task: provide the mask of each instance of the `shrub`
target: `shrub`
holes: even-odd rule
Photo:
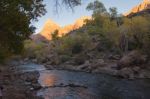
[[[128,49],[134,50],[132,49],[138,49],[146,51],[146,49],[148,54],[149,50],[148,52],[150,44],[149,41],[150,43],[150,20],[148,19],[146,18],[148,17],[139,16],[138,16],[131,18],[132,19],[126,18],[124,20],[124,24],[122,26],[123,29],[128,38]]]
[[[98,40],[101,46],[101,48],[108,49],[110,49],[114,47],[119,46],[119,40],[120,34],[119,29],[117,25],[117,21],[115,20],[111,20],[109,16],[97,16],[93,18],[95,19],[90,21],[89,21],[87,25],[88,28],[87,29],[88,34],[92,37],[96,36],[97,41],[96,39],[97,42]]]
[[[0,62],[1,64],[4,60],[5,58],[5,56],[4,52],[0,51]]]
[[[12,54],[8,52],[10,51],[6,50],[8,49],[0,48],[0,63],[3,63],[5,59],[11,56]]]
[[[71,58],[71,56],[67,55],[61,55],[60,58],[62,63],[69,61]]]
[[[43,43],[38,43],[38,44],[30,40],[26,40],[24,43],[24,56],[26,56],[32,58],[38,57],[42,57],[42,53],[44,53],[45,44]]]
[[[83,49],[86,50],[90,44],[90,39],[88,35],[86,34],[81,35],[83,34],[77,34],[72,36],[71,35],[63,37],[60,41],[62,43],[56,48],[58,49],[56,49],[59,54],[64,54],[68,55],[77,54],[83,51]]]

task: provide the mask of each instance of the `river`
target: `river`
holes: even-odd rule
[[[104,74],[96,74],[81,72],[72,71],[62,70],[48,70],[42,65],[40,65],[32,63],[26,63],[28,64],[21,65],[17,68],[23,72],[36,71],[38,71],[40,74],[40,78],[39,76],[38,82],[41,84],[42,88],[37,92],[37,96],[41,96],[45,99],[150,99],[150,79],[142,79],[130,80],[119,78]]]

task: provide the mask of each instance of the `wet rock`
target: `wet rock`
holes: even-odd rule
[[[84,64],[77,67],[77,70],[85,70],[86,69],[91,65],[89,61],[86,61]]]
[[[141,54],[139,51],[135,50],[133,51],[121,58],[119,62],[118,63],[118,69],[124,68],[125,67],[129,67],[133,65],[138,65],[142,64],[146,62],[146,56]]]
[[[36,59],[32,59],[32,62],[37,63],[39,61]]]
[[[21,79],[28,82],[33,82],[31,83],[37,82],[39,75],[39,73],[37,72],[27,72],[21,75]]]
[[[97,60],[92,60],[91,68],[94,69],[101,67],[104,67],[106,65],[104,60],[102,59],[95,59]]]
[[[32,88],[31,86],[30,90],[34,90],[33,86]]]
[[[54,69],[54,67],[52,65],[48,64],[44,64],[44,66],[48,69]]]
[[[112,69],[111,66],[107,66],[107,65],[104,67],[99,67],[91,72],[96,73],[102,73],[112,75],[117,75],[117,70]]]
[[[122,76],[124,78],[129,78],[133,79],[134,78],[133,74],[134,76],[133,71],[131,68],[124,68],[120,70],[119,70],[117,74],[118,76]]]
[[[67,65],[60,66],[61,68],[60,69],[73,70],[77,70],[77,67],[76,66],[67,64]]]
[[[136,67],[138,66],[132,68],[132,71],[133,69],[135,76],[137,73],[138,75],[140,71],[140,67]]]
[[[40,84],[38,83],[34,83],[33,85],[32,83],[32,88],[33,86],[34,90],[38,90],[42,88]]]
[[[108,59],[115,60],[119,60],[120,59],[120,55],[110,55],[109,54]]]
[[[57,65],[61,63],[61,61],[58,55],[56,54],[58,53],[52,52],[51,54],[47,54],[45,57],[41,57],[38,59],[38,63],[44,63],[45,64],[46,63],[48,65]]]
[[[141,70],[140,74],[140,78],[150,78],[150,71],[145,69],[144,69],[142,70]]]
[[[25,62],[30,60],[28,59],[30,58],[25,58],[24,60]]]
[[[103,64],[104,62],[104,60],[102,59],[98,59],[97,62],[97,64]]]

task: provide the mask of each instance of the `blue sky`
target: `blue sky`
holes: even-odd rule
[[[33,25],[37,28],[36,32],[38,32],[42,29],[44,24],[46,21],[46,20],[50,19],[52,20],[61,26],[63,26],[73,23],[74,21],[82,16],[90,16],[92,13],[88,11],[86,11],[86,6],[87,6],[89,2],[93,1],[95,0],[82,0],[82,5],[74,8],[74,12],[71,11],[71,10],[64,8],[66,7],[61,7],[58,14],[57,15],[54,11],[55,7],[54,8],[54,3],[52,3],[56,0],[44,0],[44,2],[46,5],[47,14],[40,18],[39,17],[39,21],[38,22],[34,22]],[[124,13],[128,11],[134,6],[140,3],[141,2],[143,1],[141,0],[98,0],[100,1],[104,4],[107,9],[111,7],[117,7],[119,13]]]

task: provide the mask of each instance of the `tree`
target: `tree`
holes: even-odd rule
[[[117,9],[116,7],[112,7],[110,8],[109,9],[111,20],[115,20],[117,17],[117,12],[118,14]]]
[[[57,40],[59,37],[59,32],[60,31],[56,30],[52,33],[51,34],[52,40]]]
[[[141,16],[135,16],[137,17],[129,18],[124,18],[124,23],[121,27],[125,32],[127,36],[127,38],[129,42],[128,41],[129,45],[128,43],[129,47],[128,46],[129,50],[137,49],[144,50],[144,52],[149,53],[150,39],[150,35],[149,37],[150,33],[149,30],[150,24],[149,20],[145,17]]]
[[[45,9],[45,5],[43,4],[43,0],[0,0],[0,21],[1,19],[0,26],[0,48],[3,49],[4,49],[11,53],[20,53],[23,48],[23,40],[27,39],[33,33],[35,28],[31,25],[32,20],[33,21],[37,21],[38,17],[39,17],[45,14],[46,10]]]
[[[104,4],[97,0],[96,1],[89,3],[86,9],[89,11],[92,10],[93,12],[93,16],[105,14],[107,12],[105,6],[103,5]]]
[[[78,5],[81,5],[81,0],[55,0],[55,6],[57,11],[58,7],[62,4],[66,4],[64,5],[68,7],[72,9],[74,9],[72,8]]]

